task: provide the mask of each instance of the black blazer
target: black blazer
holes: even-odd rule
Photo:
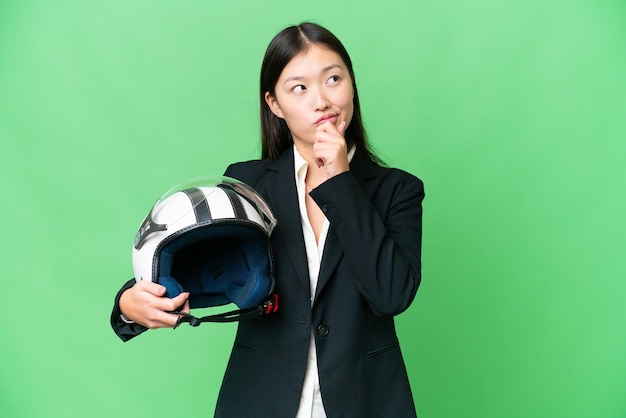
[[[291,148],[274,161],[256,160],[231,165],[224,175],[241,180],[256,189],[267,201],[278,221],[271,238],[275,261],[276,290],[279,295],[279,311],[258,320],[240,321],[231,355],[219,395],[215,417],[252,417],[293,418],[297,411],[306,367],[311,331],[315,338],[322,400],[328,417],[416,417],[414,403],[396,333],[393,317],[408,308],[414,298],[421,279],[421,250],[423,183],[417,178],[400,170],[380,167],[358,149],[350,165],[350,171],[331,178],[309,193],[330,221],[314,302],[312,308],[307,262],[296,191],[293,152]],[[122,339],[127,339],[146,329],[119,321],[118,302],[111,317],[113,326]]]

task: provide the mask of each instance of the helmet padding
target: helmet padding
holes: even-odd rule
[[[191,230],[177,234],[175,238],[164,242],[157,261],[157,283],[168,282],[171,277],[182,290],[190,292],[190,308],[199,308],[224,305],[233,302],[242,310],[257,305],[270,293],[272,282],[268,253],[267,236],[253,223],[239,223],[220,222],[197,226]],[[177,289],[173,286],[173,293]]]

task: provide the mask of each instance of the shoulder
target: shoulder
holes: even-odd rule
[[[424,185],[422,180],[416,176],[408,172],[398,168],[382,168],[385,173],[385,181],[394,184],[423,189]]]
[[[361,181],[376,188],[391,189],[404,189],[406,188],[423,192],[424,185],[421,179],[414,175],[402,169],[384,166],[377,163],[367,156],[362,153],[356,152],[351,168],[356,177]]]
[[[250,184],[253,180],[257,179],[265,173],[267,169],[267,160],[251,160],[247,161],[239,162],[228,165],[224,175],[241,181],[245,183]]]
[[[294,165],[293,158],[293,153],[290,148],[288,152],[284,152],[276,159],[264,159],[250,160],[231,164],[226,170],[224,175],[241,181],[255,188],[259,187],[266,182],[272,183],[272,179],[276,179],[275,174],[282,172],[289,173],[293,176]]]

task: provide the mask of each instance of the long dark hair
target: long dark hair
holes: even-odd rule
[[[351,122],[345,132],[345,136],[348,146],[356,145],[360,149],[364,151],[376,161],[380,161],[373,153],[368,143],[362,120],[357,88],[351,60],[343,44],[328,30],[314,23],[305,22],[295,26],[291,26],[284,29],[273,38],[267,49],[263,60],[260,77],[260,108],[262,143],[262,159],[275,159],[284,151],[293,144],[291,134],[285,121],[272,113],[265,100],[265,92],[275,97],[275,86],[284,68],[293,57],[305,51],[313,44],[323,45],[338,54],[347,65],[352,82],[354,94],[353,103],[354,110]]]

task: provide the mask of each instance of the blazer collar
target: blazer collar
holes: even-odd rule
[[[372,161],[366,153],[357,148],[350,164],[350,171],[359,179],[367,179],[377,177],[382,174],[383,169],[379,165]],[[296,176],[293,172],[294,162],[293,148],[289,147],[276,159],[268,162],[268,169],[279,172],[289,171],[291,175]]]

